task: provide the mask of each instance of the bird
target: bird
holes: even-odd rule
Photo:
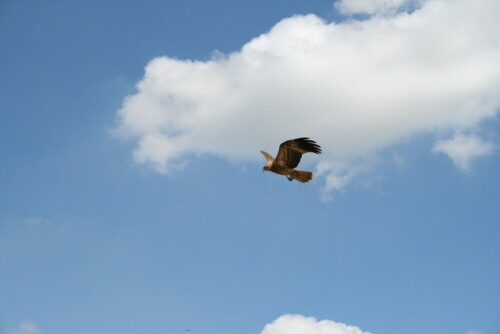
[[[321,154],[322,151],[320,146],[314,141],[306,137],[296,138],[297,139],[288,140],[280,144],[277,156],[274,158],[268,153],[262,150],[259,151],[265,156],[267,162],[262,169],[263,171],[270,171],[281,175],[285,175],[289,181],[298,180],[299,182],[306,183],[312,180],[313,176],[313,173],[308,171],[302,171],[294,169],[299,163],[303,154],[310,152],[317,154]]]

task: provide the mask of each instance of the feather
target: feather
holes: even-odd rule
[[[312,180],[313,176],[313,173],[311,172],[305,171],[293,170],[291,174],[291,177],[301,182],[302,183],[306,183]]]
[[[275,160],[278,163],[284,163],[287,167],[292,168],[297,167],[301,159],[302,154],[310,152],[318,154],[322,153],[320,146],[315,142],[306,137],[301,137],[303,138],[299,138],[283,142],[280,146],[279,151]]]
[[[259,151],[265,156],[267,163],[267,165],[271,165],[273,163],[274,159],[270,154],[262,150]]]

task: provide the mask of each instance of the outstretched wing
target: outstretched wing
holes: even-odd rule
[[[289,140],[284,142],[280,145],[278,153],[276,157],[275,162],[280,163],[284,162],[289,168],[294,168],[298,165],[301,159],[302,154],[310,152],[318,154],[322,153],[321,152],[321,147],[314,141],[306,137]]]
[[[266,152],[262,150],[259,151],[265,156],[266,160],[266,165],[270,165],[269,166],[273,163],[274,159],[271,155]]]

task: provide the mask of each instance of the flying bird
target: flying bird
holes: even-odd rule
[[[303,183],[311,181],[313,177],[313,173],[308,171],[302,171],[294,169],[299,163],[303,154],[310,152],[318,154],[321,154],[321,147],[314,141],[306,137],[305,137],[285,141],[281,144],[276,158],[274,158],[269,154],[262,150],[260,151],[265,157],[267,161],[266,165],[263,167],[263,171],[270,171],[281,175],[285,175],[290,182],[295,179]]]

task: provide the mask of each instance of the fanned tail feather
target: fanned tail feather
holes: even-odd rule
[[[296,170],[293,170],[291,174],[290,175],[292,178],[297,180],[301,182],[302,183],[306,183],[312,180],[313,176],[313,174],[312,172]]]

